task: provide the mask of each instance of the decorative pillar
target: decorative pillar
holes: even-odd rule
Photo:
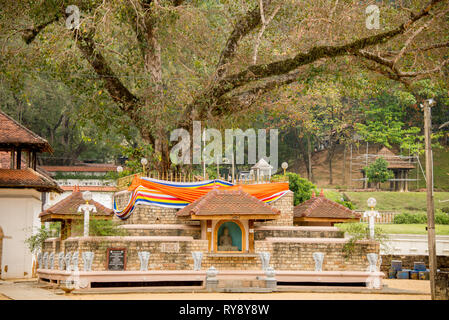
[[[148,265],[150,254],[150,252],[144,251],[140,251],[139,250],[138,255],[140,262],[140,271],[148,271]]]
[[[42,252],[39,252],[37,256],[38,264],[38,268],[41,269],[43,268],[43,256]]]
[[[255,251],[254,248],[254,220],[249,220],[248,223],[248,230],[249,234],[248,236],[249,248],[249,252],[252,253]]]
[[[324,253],[320,252],[314,252],[313,254],[313,258],[315,262],[315,271],[320,272],[322,271],[322,267],[324,259]]]
[[[72,257],[73,271],[79,271],[79,266],[78,268],[79,262],[79,252],[77,251],[78,252],[74,252]]]
[[[50,269],[54,269],[54,253],[52,253],[54,252],[50,253],[49,258],[49,267]]]
[[[79,212],[83,212],[84,214],[84,237],[88,237],[89,235],[89,226],[90,212],[96,213],[97,211],[95,205],[90,205],[89,202],[92,198],[92,195],[90,191],[85,191],[83,194],[83,198],[86,202],[86,203],[79,206],[78,211]]]
[[[208,250],[210,253],[213,247],[212,240],[212,222],[211,220],[207,220],[206,227],[206,232],[208,243]]]
[[[259,252],[259,256],[261,261],[262,266],[262,270],[266,271],[269,267],[270,257],[270,253],[268,252]]]
[[[69,252],[67,252],[65,256],[65,261],[66,271],[70,272],[71,270],[71,262],[72,254]]]
[[[58,255],[58,266],[59,270],[63,271],[65,269],[64,252],[60,252]]]
[[[194,260],[194,271],[200,271],[201,269],[202,260],[203,254],[202,252],[192,252],[192,256]]]
[[[43,269],[48,269],[48,252],[45,252],[43,255]]]
[[[94,252],[83,252],[82,255],[83,260],[84,264],[83,269],[85,271],[92,271],[92,264],[94,256]]]

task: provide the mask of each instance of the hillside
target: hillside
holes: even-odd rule
[[[328,162],[326,161],[327,155],[327,150],[318,151],[312,156],[313,164],[314,183],[319,187],[326,188],[357,188],[362,188],[362,182],[353,180],[363,178],[360,170],[362,166],[356,164],[356,161],[353,160],[352,171],[350,169],[350,150],[346,150],[346,155],[345,155],[343,146],[338,146],[333,161],[333,184],[329,186],[329,173]],[[449,148],[434,149],[434,182],[436,190],[449,191]],[[418,179],[418,181],[409,182],[409,190],[417,190],[425,188],[425,181],[420,168],[418,172],[416,170],[411,170],[409,178],[414,179]],[[291,167],[288,171],[297,172],[302,176],[307,178],[306,166],[302,159],[298,159]],[[358,148],[354,146],[352,151],[353,159],[357,156],[361,156],[366,153],[366,145],[360,145]],[[375,154],[379,150],[379,146],[369,145],[369,154]],[[425,171],[425,158],[423,154],[420,158],[422,167]],[[346,158],[346,164],[344,169],[344,158]],[[350,183],[350,175],[352,180]]]

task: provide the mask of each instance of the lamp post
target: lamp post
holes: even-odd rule
[[[145,176],[145,170],[147,163],[148,165],[148,160],[146,158],[142,158],[141,161],[142,166],[143,170],[143,176]]]
[[[425,148],[426,164],[426,177],[427,209],[427,222],[428,240],[429,262],[431,293],[431,299],[435,301],[435,279],[437,267],[436,254],[435,226],[434,207],[434,195],[433,188],[434,184],[433,171],[433,157],[431,143],[431,108],[436,102],[432,99],[424,100],[424,105],[421,104],[421,108],[423,109],[424,113]]]
[[[370,210],[364,212],[364,217],[368,217],[369,219],[369,224],[370,238],[373,239],[374,239],[375,236],[374,227],[375,218],[380,216],[379,212],[374,210],[375,207],[377,203],[376,199],[372,197],[367,200],[367,204],[370,209]]]
[[[287,162],[283,162],[281,165],[282,168],[284,172],[284,177],[286,174],[286,170],[288,167],[288,163]]]
[[[88,202],[92,199],[92,195],[90,191],[85,191],[83,194],[83,198],[86,202],[86,203],[79,206],[78,211],[79,212],[83,212],[84,214],[84,237],[88,237],[89,235],[89,216],[90,212],[96,213],[97,211],[95,205],[88,204],[90,203]]]

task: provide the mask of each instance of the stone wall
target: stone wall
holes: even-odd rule
[[[379,247],[378,243],[368,241],[357,243],[353,253],[349,258],[345,258],[345,253],[343,250],[344,242],[337,239],[333,241],[314,241],[306,242],[299,240],[296,243],[293,238],[285,242],[277,241],[255,241],[255,247],[257,252],[266,251],[272,254],[270,264],[277,270],[296,270],[313,271],[315,267],[313,256],[314,252],[324,252],[323,271],[366,271],[369,264],[366,255],[368,253],[379,253]]]
[[[310,227],[273,226],[265,226],[261,227],[255,228],[254,233],[254,240],[263,240],[268,237],[282,237],[305,238],[344,238],[344,232],[332,227],[322,227],[318,228]]]
[[[195,239],[201,239],[201,230],[198,224],[197,228],[184,229],[186,228],[172,228],[168,229],[164,228],[156,228],[126,229],[127,235],[132,236],[189,236]]]
[[[107,271],[107,248],[125,248],[127,256],[126,261],[126,270],[140,270],[140,261],[138,257],[138,251],[146,251],[150,252],[150,257],[148,267],[149,270],[193,270],[193,258],[191,252],[196,251],[206,252],[208,247],[207,240],[195,240],[179,237],[139,237],[91,237],[87,238],[70,238],[63,241],[60,250],[55,251],[53,247],[48,246],[43,252],[55,252],[55,259],[54,270],[59,268],[57,256],[59,252],[69,253],[79,252],[79,269],[83,271],[84,265],[81,253],[90,251],[95,253],[92,265],[92,271]]]
[[[401,260],[403,269],[414,269],[414,262],[424,262],[428,268],[429,262],[428,255],[382,255],[382,262],[381,271],[385,272],[387,276],[389,268],[390,270],[392,260]],[[437,269],[444,271],[449,271],[449,256],[437,256]]]
[[[435,277],[435,298],[438,300],[449,300],[449,272],[444,272],[440,271],[439,273],[438,271]]]
[[[288,191],[285,195],[276,201],[269,204],[275,208],[280,210],[280,217],[277,219],[264,222],[256,222],[254,227],[261,226],[269,225],[286,226],[293,226],[293,192]]]

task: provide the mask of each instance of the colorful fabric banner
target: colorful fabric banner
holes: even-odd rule
[[[288,191],[288,183],[274,183],[246,185],[234,185],[226,181],[217,179],[190,183],[172,182],[143,177],[143,179],[136,176],[127,190],[133,191],[126,207],[122,210],[118,210],[116,202],[114,197],[114,213],[122,220],[129,218],[137,204],[152,205],[170,208],[182,208],[206,194],[214,188],[230,190],[236,190],[241,189],[246,192],[267,203],[278,200],[281,197]]]

